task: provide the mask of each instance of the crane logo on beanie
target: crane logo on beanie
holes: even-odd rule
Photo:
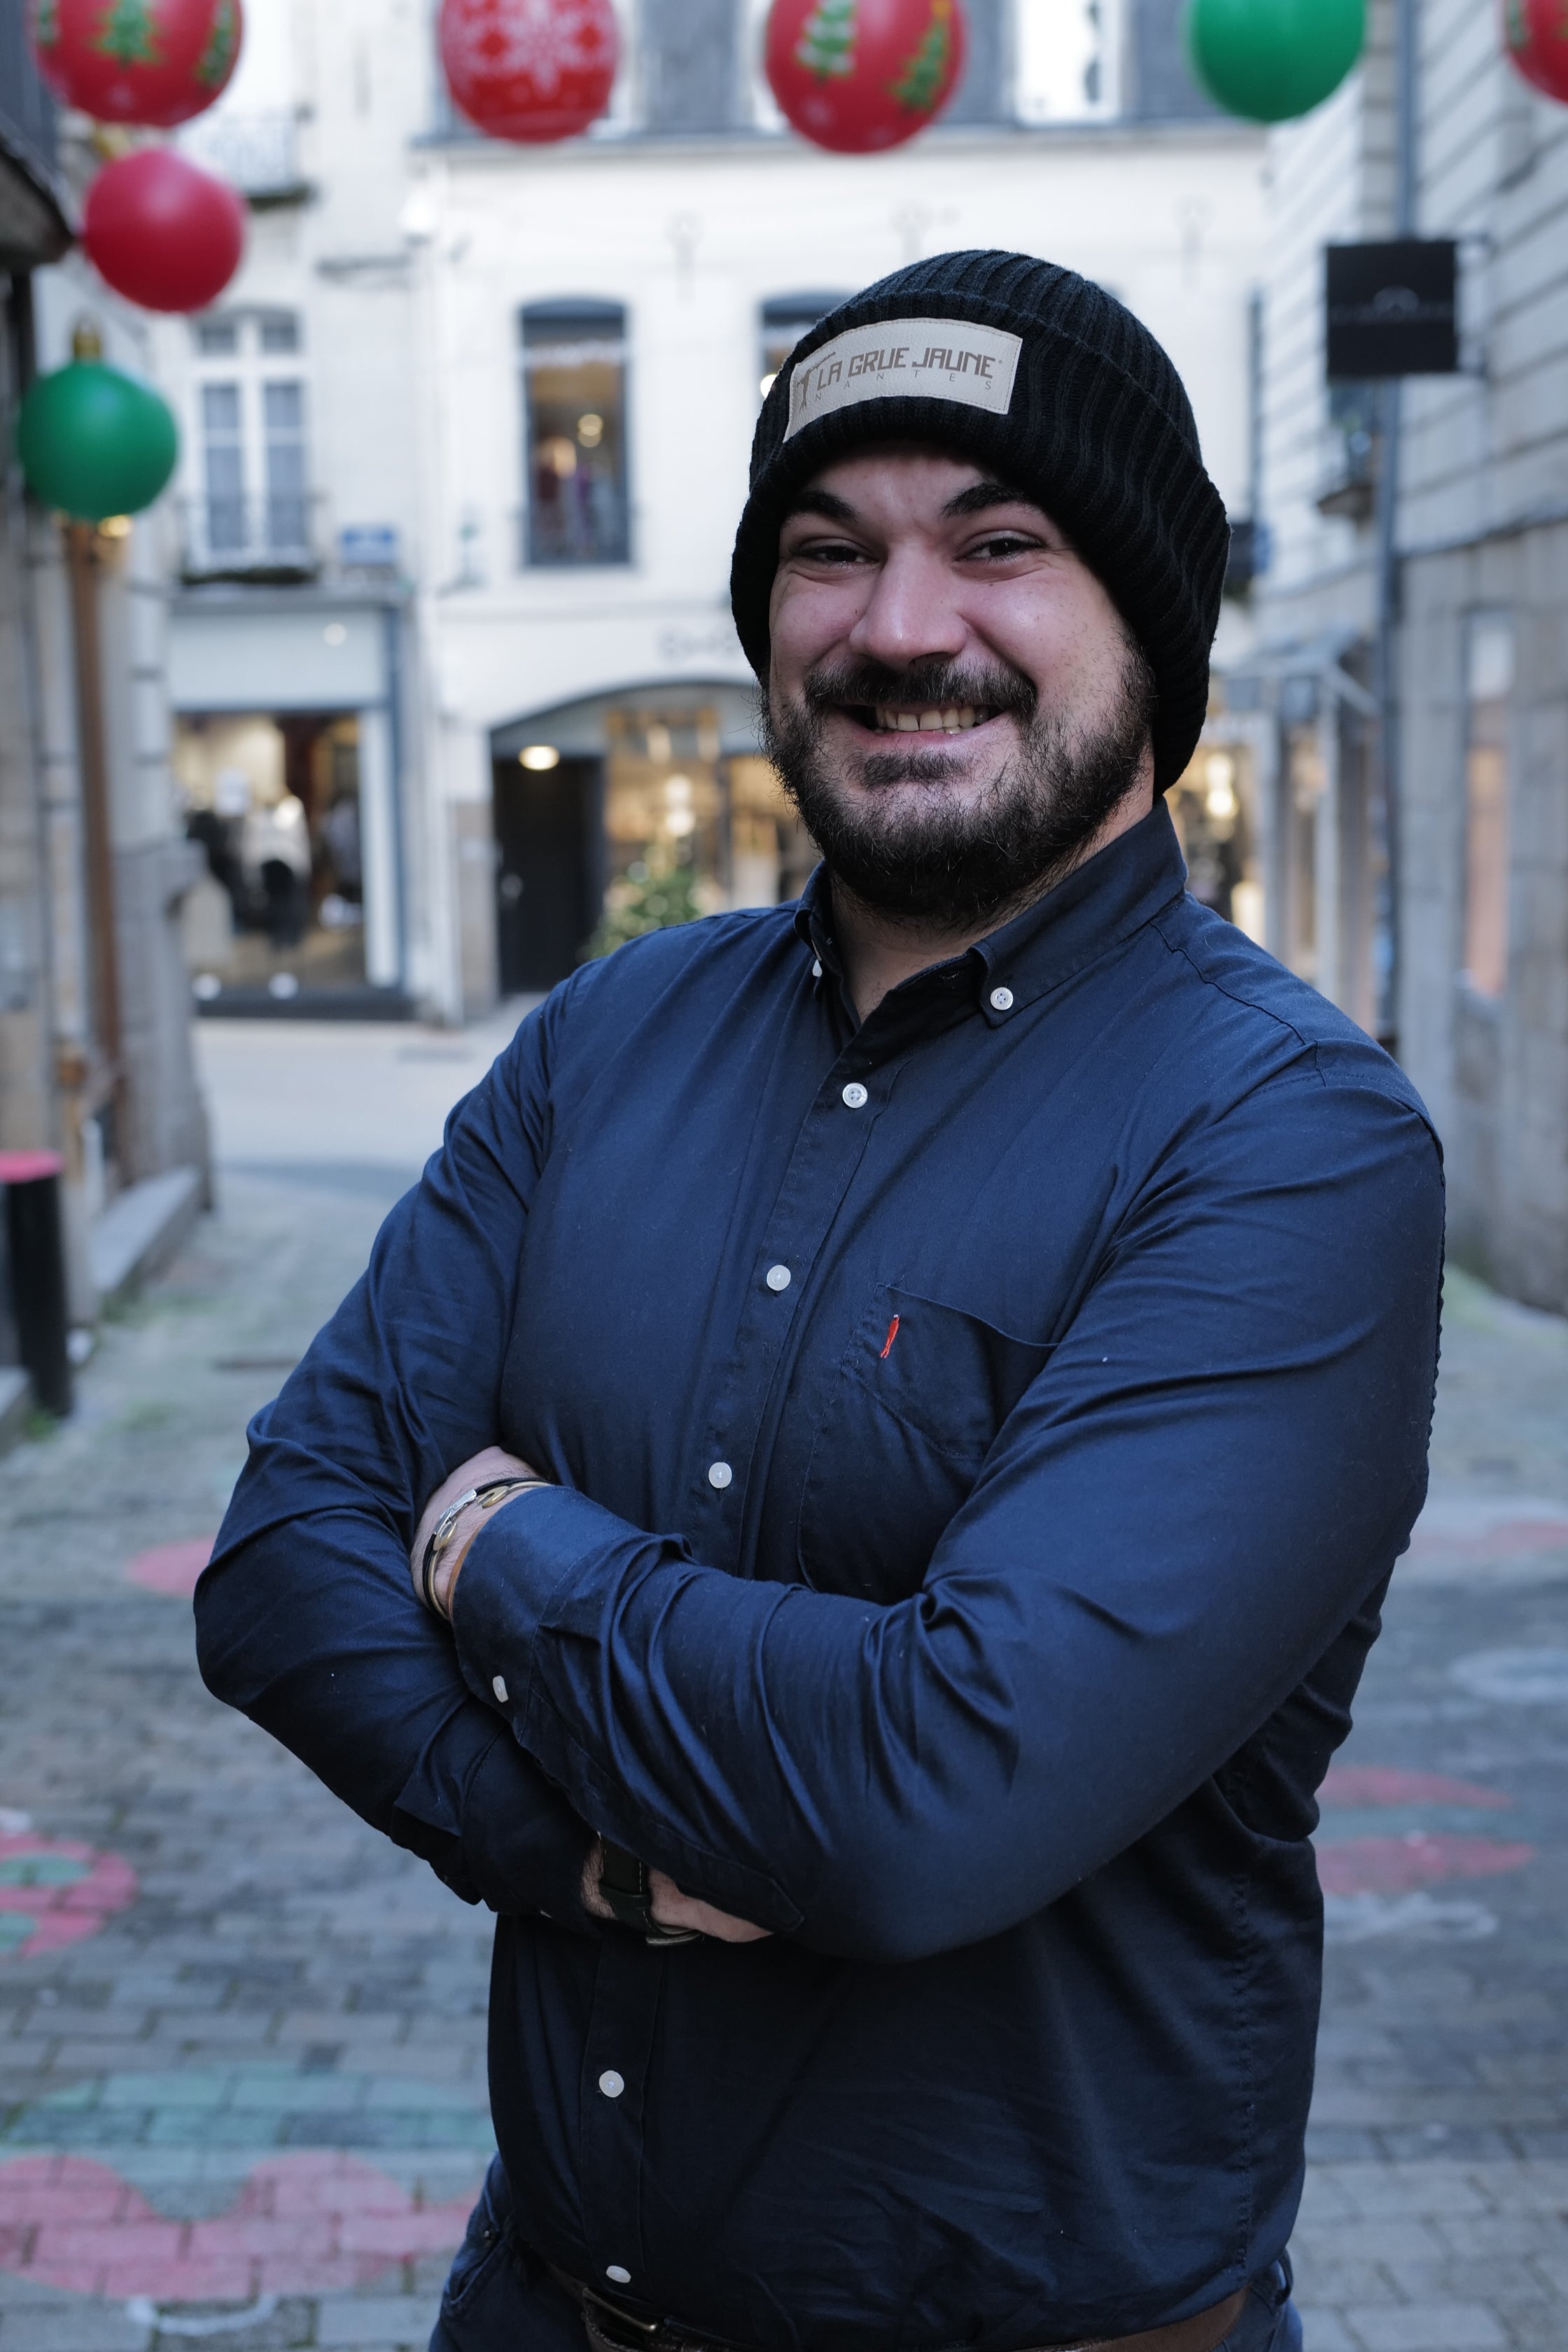
[[[914,317],[852,329],[816,350],[796,365],[790,384],[786,441],[817,418],[864,401],[892,396],[946,399],[1001,415],[1009,410],[1022,347],[1021,336],[963,319]]]

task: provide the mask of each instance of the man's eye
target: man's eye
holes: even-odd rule
[[[1031,551],[1040,543],[1018,533],[998,533],[989,537],[972,549],[971,554],[993,561],[1004,561]]]
[[[861,551],[850,542],[811,542],[796,548],[794,560],[824,565],[838,565],[853,563],[861,560]]]

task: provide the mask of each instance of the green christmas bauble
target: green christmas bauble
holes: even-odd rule
[[[171,409],[155,391],[98,360],[79,358],[32,383],[21,405],[16,425],[17,451],[29,488],[41,502],[80,520],[97,522],[110,516],[134,513],[151,505],[170,480],[178,457],[178,431]]]
[[[1279,122],[1307,114],[1330,96],[1352,70],[1361,54],[1365,34],[1365,0],[1187,0],[1184,29],[1188,60],[1196,79],[1230,113],[1259,122]]]

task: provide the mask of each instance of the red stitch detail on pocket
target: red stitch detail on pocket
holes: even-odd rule
[[[889,1324],[884,1346],[880,1351],[879,1360],[884,1360],[888,1359],[900,1326],[900,1317],[895,1314]]]

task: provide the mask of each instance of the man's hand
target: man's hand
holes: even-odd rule
[[[511,1476],[540,1476],[528,1463],[498,1446],[486,1447],[454,1469],[430,1497],[421,1516],[410,1554],[410,1570],[416,1592],[423,1601],[423,1567],[426,1547],[441,1517],[468,1488]],[[650,1909],[659,1927],[693,1931],[712,1939],[735,1944],[764,1939],[771,1932],[684,1894],[664,1873],[649,1870]],[[488,1510],[474,1503],[458,1520],[437,1571],[435,1596],[437,1607],[449,1618],[452,1594],[467,1548],[492,1515],[514,1498],[509,1496]],[[581,1891],[584,1908],[594,1916],[612,1920],[615,1916],[598,1890],[603,1860],[602,1841],[595,1838],[584,1864]]]
[[[708,1938],[734,1945],[766,1939],[772,1932],[736,1917],[683,1893],[664,1873],[649,1868],[650,1909],[657,1924],[665,1928],[694,1931]],[[598,1888],[603,1864],[603,1842],[595,1837],[585,1860],[582,1885],[583,1906],[592,1916],[607,1921],[616,1916]]]
[[[453,1470],[428,1501],[420,1517],[410,1553],[410,1570],[416,1594],[424,1601],[423,1566],[426,1545],[439,1519],[462,1493],[472,1487],[510,1476],[540,1476],[526,1462],[498,1446],[486,1447]],[[475,1503],[463,1514],[446,1549],[438,1573],[434,1598],[443,1613],[450,1617],[452,1591],[467,1548],[497,1508],[503,1507],[509,1497],[488,1510]]]

